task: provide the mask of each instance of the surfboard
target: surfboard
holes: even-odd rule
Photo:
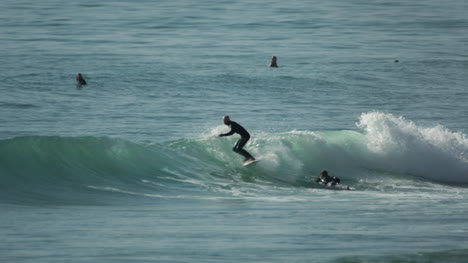
[[[243,163],[243,166],[247,166],[253,163],[255,163],[259,161],[258,159],[254,159],[256,160],[247,161]]]

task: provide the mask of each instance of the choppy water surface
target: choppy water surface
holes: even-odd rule
[[[88,1],[6,1],[0,4],[0,114],[0,236],[0,261],[13,262],[346,262],[462,262],[467,257],[468,181],[468,112],[465,104],[468,98],[467,2],[459,0],[406,2],[402,1],[292,1],[244,1],[230,2],[208,1],[106,1],[99,3]],[[241,166],[242,159],[230,150],[238,137],[218,138],[214,135],[227,131],[220,118],[226,114],[247,128],[253,137],[245,148],[262,161],[246,168]],[[315,185],[314,179],[323,168],[342,180],[352,191]],[[89,85],[77,87],[74,78],[81,71]],[[267,67],[272,55],[278,56],[279,69]]]

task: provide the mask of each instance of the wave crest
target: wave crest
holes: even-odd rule
[[[234,153],[231,149],[237,138],[233,136],[221,139],[211,135],[204,138],[179,140],[160,144],[148,144],[136,143],[121,139],[102,137],[54,137],[42,136],[20,137],[0,141],[0,201],[17,203],[38,202],[94,202],[102,199],[101,193],[109,189],[120,189],[106,192],[112,195],[119,193],[143,193],[147,196],[178,196],[190,191],[205,195],[230,194],[235,195],[255,191],[261,196],[264,185],[278,187],[315,187],[313,180],[322,169],[327,169],[335,176],[340,177],[344,183],[353,185],[373,176],[386,176],[390,181],[397,178],[414,176],[444,183],[468,184],[468,140],[462,132],[453,132],[442,126],[422,127],[401,117],[396,117],[390,114],[372,112],[362,114],[357,125],[363,132],[345,130],[337,131],[295,131],[271,134],[267,133],[255,134],[245,148],[261,161],[251,167],[241,167],[242,157]],[[373,184],[384,184],[378,181]]]
[[[394,115],[377,112],[361,114],[360,121],[356,125],[363,130],[366,137],[367,145],[370,154],[374,154],[373,163],[376,168],[388,170],[401,173],[407,173],[426,178],[442,182],[457,183],[468,183],[468,140],[465,134],[458,132],[453,132],[446,128],[440,125],[432,127],[422,127],[402,117],[395,117]]]

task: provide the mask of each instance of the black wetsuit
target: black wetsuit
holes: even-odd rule
[[[76,78],[76,79],[78,83],[78,85],[87,85],[86,81],[85,80],[82,76],[81,74],[78,74]]]
[[[334,186],[335,185],[341,182],[339,178],[334,176],[332,177],[328,175],[325,176],[321,176],[316,179],[317,184],[318,183],[321,183],[325,185],[329,183]]]
[[[247,131],[247,130],[237,123],[233,121],[230,121],[229,126],[231,127],[231,131],[227,133],[224,134],[220,134],[220,136],[229,136],[234,134],[235,133],[239,134],[241,137],[236,143],[234,147],[233,146],[233,151],[244,156],[245,160],[252,159],[256,159],[245,150],[243,148],[250,138],[250,134]]]

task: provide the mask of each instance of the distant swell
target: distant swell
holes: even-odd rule
[[[184,195],[188,193],[209,196],[231,196],[254,192],[260,196],[265,189],[259,186],[314,187],[312,180],[323,168],[341,177],[344,182],[356,183],[361,177],[376,174],[387,176],[391,174],[409,178],[423,178],[437,182],[457,184],[468,184],[468,140],[464,134],[451,131],[441,126],[423,128],[410,121],[387,114],[374,112],[361,115],[358,125],[364,132],[348,131],[296,131],[272,134],[263,133],[254,135],[246,148],[261,161],[249,169],[241,166],[242,158],[231,151],[237,137],[219,138],[213,136],[197,139],[185,139],[159,144],[145,144],[107,137],[64,137],[42,136],[20,137],[0,141],[0,201],[11,203],[83,203],[99,202],[105,198],[127,194],[159,197]]]

